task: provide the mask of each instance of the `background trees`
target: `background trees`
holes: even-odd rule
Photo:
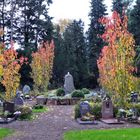
[[[139,31],[140,27],[140,23],[139,25],[140,21],[140,0],[137,0],[135,5],[133,9],[132,9],[130,13],[129,28],[130,32],[134,35],[135,42],[137,46],[140,46],[140,29]]]
[[[14,42],[18,43],[19,47],[18,51],[18,57],[23,56],[28,57],[29,62],[26,66],[24,63],[20,69],[21,79],[21,84],[23,85],[27,84],[32,86],[33,82],[30,73],[32,70],[30,66],[32,59],[32,52],[36,52],[38,49],[38,44],[41,40],[50,42],[53,38],[55,46],[54,54],[55,56],[54,61],[53,74],[53,78],[51,78],[51,82],[54,87],[61,86],[63,85],[63,79],[65,74],[70,71],[74,77],[76,87],[80,87],[84,86],[92,88],[98,86],[97,80],[99,76],[98,73],[97,60],[102,49],[105,44],[108,45],[99,36],[104,33],[104,26],[99,22],[99,18],[106,15],[106,7],[103,0],[91,0],[91,7],[89,15],[90,21],[89,29],[85,34],[84,29],[84,24],[81,20],[61,19],[57,25],[52,23],[52,17],[49,16],[48,11],[50,4],[54,1],[50,0],[11,0],[0,0],[0,27],[3,28],[5,34],[2,36],[1,41],[6,43],[6,47],[10,46],[11,35]],[[136,64],[138,68],[138,72],[135,74],[139,75],[140,67],[140,51],[139,47],[140,43],[139,32],[139,14],[140,0],[137,0],[134,9],[131,5],[132,0],[112,0],[112,10],[116,10],[122,17],[123,6],[128,10],[127,14],[129,18],[129,31],[134,34],[134,38],[136,41],[136,45],[135,49],[136,53]],[[127,8],[129,5],[131,8]]]
[[[79,21],[74,20],[71,24],[69,24],[65,30],[64,35],[64,43],[65,49],[64,47],[65,63],[65,67],[64,74],[65,74],[69,71],[73,76],[75,81],[75,85],[79,87],[81,86],[82,82],[79,81],[84,81],[85,77],[87,74],[87,69],[86,52],[86,47],[83,29],[83,23],[80,19]]]
[[[140,29],[139,31],[140,26],[139,21],[140,23],[140,0],[136,0],[136,2],[133,8],[129,13],[129,31],[133,34],[135,41],[136,47],[135,45],[136,57],[135,62],[138,69],[137,74],[138,75],[140,75]]]
[[[58,81],[63,85],[63,81],[64,75],[68,72],[72,73],[72,74],[74,77],[75,84],[77,87],[81,87],[85,80],[88,73],[87,69],[86,50],[86,43],[84,35],[83,27],[83,23],[80,19],[79,21],[74,20],[68,24],[65,29],[63,33],[60,32],[60,28],[58,25],[56,28],[55,43],[56,45],[55,52],[54,69],[54,79]]]

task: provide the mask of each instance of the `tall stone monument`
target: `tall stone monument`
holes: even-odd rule
[[[105,119],[112,119],[113,117],[113,107],[111,99],[109,97],[105,97],[103,101],[102,110],[102,118]]]
[[[64,88],[65,94],[69,94],[75,90],[73,78],[73,77],[69,72],[65,75],[64,79],[65,78],[64,84]]]

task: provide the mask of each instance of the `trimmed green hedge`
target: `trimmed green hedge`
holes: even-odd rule
[[[73,90],[71,97],[74,98],[84,98],[85,97],[84,93],[80,90],[75,90],[74,92]]]

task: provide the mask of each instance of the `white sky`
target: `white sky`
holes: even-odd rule
[[[65,19],[63,18],[72,19],[82,19],[84,22],[87,29],[87,25],[89,24],[89,20],[88,15],[90,11],[90,1],[92,0],[53,0],[53,4],[50,5],[49,15],[53,17],[54,17],[53,22],[57,22],[60,19]],[[108,12],[110,8],[108,7],[111,7],[112,0],[105,0],[104,2],[108,8]]]

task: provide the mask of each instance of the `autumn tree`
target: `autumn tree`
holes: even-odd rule
[[[21,66],[26,59],[27,62],[27,59],[23,57],[22,56],[19,60],[17,57],[17,53],[14,49],[12,42],[11,43],[11,47],[7,49],[8,48],[6,48],[4,43],[0,43],[0,83],[2,83],[5,88],[5,93],[4,98],[6,101],[10,101],[13,100],[16,94],[16,91],[19,86],[20,82],[20,74],[18,73],[21,67]],[[0,30],[0,35],[3,35],[3,30]]]
[[[124,13],[123,17],[123,21],[117,12],[113,12],[113,13],[111,18],[101,18],[100,21],[105,27],[105,33],[101,36],[108,44],[108,46],[104,46],[104,47],[101,54],[99,59],[98,60],[98,64],[99,72],[100,76],[99,81],[102,87],[111,95],[114,102],[115,103],[116,103],[121,107],[127,107],[128,104],[127,99],[132,91],[137,91],[138,79],[132,75],[136,69],[133,65],[133,61],[135,56],[134,45],[134,40],[132,35],[128,32],[127,27],[127,17]]]
[[[35,89],[39,90],[44,91],[47,89],[49,82],[49,81],[51,77],[53,64],[54,54],[54,45],[53,40],[50,44],[47,42],[43,42],[39,47],[38,51],[32,54],[32,61],[31,65],[32,71],[32,77],[34,81],[35,85]]]
[[[5,98],[7,101],[11,101],[15,97],[17,89],[18,89],[20,82],[20,76],[19,71],[24,61],[24,60],[28,60],[26,58],[22,57],[19,59],[17,59],[17,53],[14,49],[14,47],[12,47],[4,51],[3,56],[3,74],[2,83],[4,86],[6,91],[5,96],[6,94]]]

